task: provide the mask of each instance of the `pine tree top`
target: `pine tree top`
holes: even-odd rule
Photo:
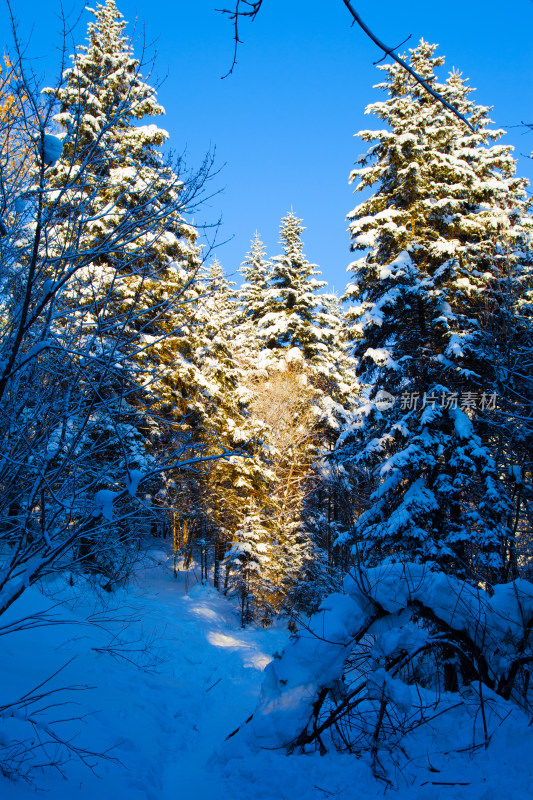
[[[71,56],[74,65],[63,73],[64,85],[57,89],[45,89],[44,93],[55,96],[62,107],[55,120],[67,129],[74,125],[78,127],[78,136],[96,140],[112,119],[127,133],[132,121],[164,114],[164,108],[157,102],[155,89],[145,82],[141,73],[141,62],[134,57],[132,43],[124,32],[126,23],[113,0],[107,0],[104,5],[98,4],[95,9],[87,9],[96,18],[88,23],[86,45],[79,45],[75,54]],[[153,145],[160,145],[169,137],[167,132],[152,124],[136,128],[136,136],[125,142],[124,155],[129,148],[141,149]]]

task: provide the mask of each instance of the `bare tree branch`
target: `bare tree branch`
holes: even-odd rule
[[[463,115],[439,93],[432,88],[405,60],[395,53],[393,48],[387,46],[364,22],[349,0],[342,0],[355,22],[374,43],[382,50],[385,55],[391,58],[444,107],[450,111],[468,127],[470,131],[475,132],[474,128],[467,118]],[[234,32],[233,36],[234,48],[232,63],[228,72],[221,77],[225,78],[232,74],[237,62],[237,50],[242,41],[239,36],[239,19],[244,18],[255,19],[263,4],[263,0],[252,1],[248,0],[235,0],[235,9],[216,9],[222,13],[228,16],[233,25]],[[241,6],[247,7],[243,10]]]
[[[473,127],[469,121],[464,116],[439,93],[434,90],[422,77],[399,56],[395,53],[393,49],[386,46],[371,30],[364,22],[353,6],[350,0],[343,0],[344,4],[355,21],[372,41],[387,55],[389,56],[397,63],[432,96],[459,119],[473,132],[475,132]]]

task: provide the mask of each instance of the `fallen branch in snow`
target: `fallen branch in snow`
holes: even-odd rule
[[[253,714],[246,719],[244,723],[229,734],[225,737],[225,742],[233,737],[242,729],[244,725],[249,724],[253,718]]]

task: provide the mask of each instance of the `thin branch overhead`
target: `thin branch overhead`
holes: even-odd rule
[[[366,24],[349,0],[342,0],[354,21],[385,55],[391,58],[444,107],[450,111],[468,127],[470,131],[475,132],[474,128],[467,118],[463,115],[439,93],[432,88],[405,60],[395,53],[394,48],[388,47]],[[264,0],[235,0],[235,5],[233,9],[216,9],[228,17],[232,23],[234,31],[233,36],[234,44],[233,59],[229,70],[223,78],[227,77],[232,74],[237,63],[237,55],[238,47],[242,42],[239,35],[239,22],[241,18],[248,18],[253,21],[262,7]]]
[[[239,37],[239,21],[241,17],[248,17],[253,21],[261,8],[264,0],[256,0],[256,2],[248,0],[235,0],[235,9],[215,9],[221,13],[227,15],[232,23],[234,31],[233,35],[234,45],[233,59],[229,71],[221,78],[223,79],[232,74],[237,63],[237,53],[239,44],[242,44],[242,40]],[[241,8],[245,6],[248,10]]]
[[[355,10],[349,0],[343,0],[344,4],[352,16],[354,20],[362,29],[366,34],[384,53],[390,57],[397,63],[432,96],[459,119],[473,132],[475,132],[473,127],[469,121],[452,105],[439,93],[434,90],[427,82],[398,55],[394,51],[393,49],[386,46],[371,30],[364,22],[360,16]]]

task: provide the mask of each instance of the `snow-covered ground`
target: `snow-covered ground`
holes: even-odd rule
[[[37,794],[57,800],[98,798],[104,800],[258,800],[379,797],[384,795],[385,785],[375,781],[365,760],[337,754],[288,756],[278,751],[249,752],[237,736],[225,742],[225,737],[245,721],[254,710],[262,679],[262,670],[287,641],[288,633],[283,624],[267,629],[241,629],[235,607],[213,589],[199,585],[192,573],[175,580],[165,553],[154,554],[128,589],[106,597],[106,607],[80,584],[67,588],[57,580],[47,586],[46,596],[31,588],[11,609],[11,620],[39,611],[63,623],[19,631],[1,638],[0,707],[28,693],[37,694],[54,688],[71,687],[34,704],[26,715],[41,721],[80,748],[108,755],[111,760],[89,757],[94,773],[76,757],[54,768],[33,772],[33,786],[0,777],[0,800],[24,800]],[[494,733],[490,749],[472,754],[447,756],[436,750],[428,735],[425,757],[398,776],[399,788],[386,793],[401,800],[496,800],[532,798],[533,729],[518,723],[501,725]],[[21,717],[0,720],[0,748],[19,738],[47,739],[45,728],[33,727]],[[458,719],[449,718],[449,747],[452,751]],[[61,672],[39,690],[35,688],[62,667]],[[34,750],[36,761],[47,761],[40,750]],[[49,746],[50,760],[62,754]],[[59,704],[36,716],[39,707]],[[51,726],[51,720],[68,720]]]

